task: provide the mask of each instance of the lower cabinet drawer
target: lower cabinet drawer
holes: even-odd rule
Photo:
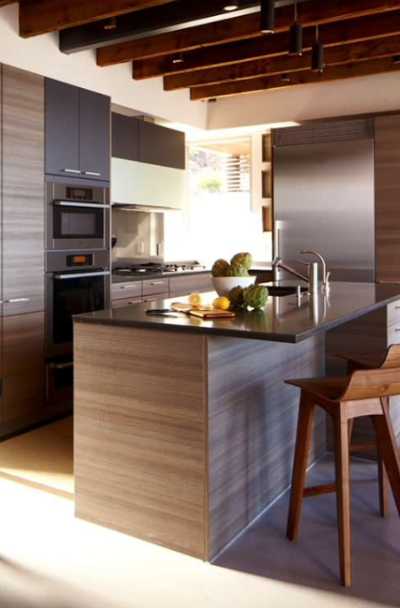
[[[34,296],[29,295],[12,298],[5,298],[3,302],[3,316],[9,316],[20,315],[42,311],[44,310],[44,296]]]
[[[145,296],[142,300],[144,303],[148,303],[161,300],[164,299],[168,299],[169,297],[169,293],[167,292],[163,293]]]
[[[140,298],[142,295],[142,281],[132,281],[134,282],[118,283],[112,284],[111,291],[112,301],[114,302],[115,300],[131,298]]]
[[[392,345],[393,344],[400,344],[400,321],[398,324],[394,324],[388,327],[387,342],[388,346]]]
[[[115,300],[113,300],[112,304],[112,308],[115,309],[122,308],[131,305],[135,304],[140,303],[143,301],[141,297],[137,298],[133,297],[134,298],[127,298]]]
[[[143,281],[143,297],[150,296],[148,295],[168,294],[169,290],[169,283],[168,279],[154,279],[152,280]]]
[[[397,324],[400,328],[400,300],[388,304],[387,309],[387,318],[388,326],[392,326],[393,324]]]
[[[171,297],[184,296],[194,292],[199,292],[212,291],[213,289],[211,274],[205,273],[204,274],[200,274],[170,278],[170,293]]]

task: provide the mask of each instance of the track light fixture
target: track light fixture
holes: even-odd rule
[[[294,5],[294,22],[290,28],[289,37],[289,54],[294,55],[301,56],[303,53],[303,27],[298,21],[297,0],[295,0]]]
[[[275,26],[275,0],[261,0],[260,28],[261,32],[266,33],[273,33]]]
[[[323,45],[319,38],[319,28],[317,24],[316,29],[316,38],[312,48],[312,63],[311,67],[312,71],[322,73],[326,67],[325,60],[324,46]]]

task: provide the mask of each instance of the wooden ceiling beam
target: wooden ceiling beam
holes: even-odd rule
[[[97,50],[97,63],[101,66],[107,66],[122,63],[129,61],[188,51],[207,46],[217,45],[249,38],[263,36],[260,32],[260,17],[258,13],[248,15],[219,22],[154,36],[148,36],[143,38],[106,46]],[[334,0],[328,3],[323,3],[314,1],[306,2],[298,7],[300,21],[306,26],[329,23],[373,15],[396,10],[400,10],[400,0]],[[293,8],[288,6],[276,8],[276,33],[287,31],[293,20]]]
[[[260,10],[259,0],[240,0],[240,7],[233,13],[223,9],[227,4],[226,0],[174,0],[172,3],[139,11],[116,18],[113,29],[105,29],[106,22],[101,21],[63,30],[60,35],[60,48],[63,52],[70,53],[89,48],[105,46],[162,34],[176,32],[183,29],[221,21],[226,22],[235,17],[251,14]],[[300,0],[302,2],[311,0]]]
[[[191,88],[190,95],[192,100],[205,100],[242,94],[260,92],[310,83],[318,83],[363,76],[396,71],[400,71],[400,65],[395,63],[392,58],[386,58],[384,59],[377,59],[354,64],[350,64],[335,66],[328,66],[322,74],[313,72],[310,70],[293,73],[289,75],[277,75],[269,77],[263,77],[247,80],[230,82],[213,85]]]
[[[284,56],[267,60],[263,59],[248,61],[230,65],[168,76],[164,76],[164,90],[168,91],[186,88],[222,83],[228,81],[236,81],[280,74],[289,74],[296,71],[309,70],[311,61],[310,52],[308,51],[299,57]],[[345,45],[326,48],[325,59],[327,65],[337,65],[400,55],[400,35],[386,38],[364,41]]]
[[[19,23],[21,37],[29,37],[75,26],[128,13],[166,4],[174,0],[56,0],[20,0]]]
[[[284,32],[279,34],[210,47],[185,53],[182,57],[183,62],[175,64],[172,56],[133,61],[133,77],[137,80],[179,73],[264,58],[269,58],[287,54],[288,50],[288,34]],[[326,47],[346,44],[396,35],[400,33],[400,13],[384,13],[380,15],[324,25],[320,27],[320,37]],[[304,50],[310,49],[315,38],[314,27],[307,27],[304,32]]]

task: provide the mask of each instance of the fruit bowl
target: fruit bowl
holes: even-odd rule
[[[248,276],[246,277],[212,277],[213,286],[215,290],[219,296],[228,296],[229,292],[235,287],[239,287],[246,288],[255,283],[256,277],[254,276]]]

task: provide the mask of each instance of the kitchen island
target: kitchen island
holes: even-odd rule
[[[296,389],[285,384],[284,379],[324,374],[324,336],[326,331],[400,299],[400,285],[333,283],[329,294],[310,301],[306,295],[299,304],[295,296],[271,297],[264,311],[241,312],[233,319],[206,321],[180,314],[175,317],[159,317],[146,314],[149,304],[140,304],[77,316],[74,325],[75,377],[75,449],[76,511],[77,516],[206,560],[212,560],[289,486],[297,419],[298,394]],[[322,455],[326,448],[326,421],[321,413],[315,426],[313,460]],[[153,308],[170,306],[172,299],[151,304]]]

